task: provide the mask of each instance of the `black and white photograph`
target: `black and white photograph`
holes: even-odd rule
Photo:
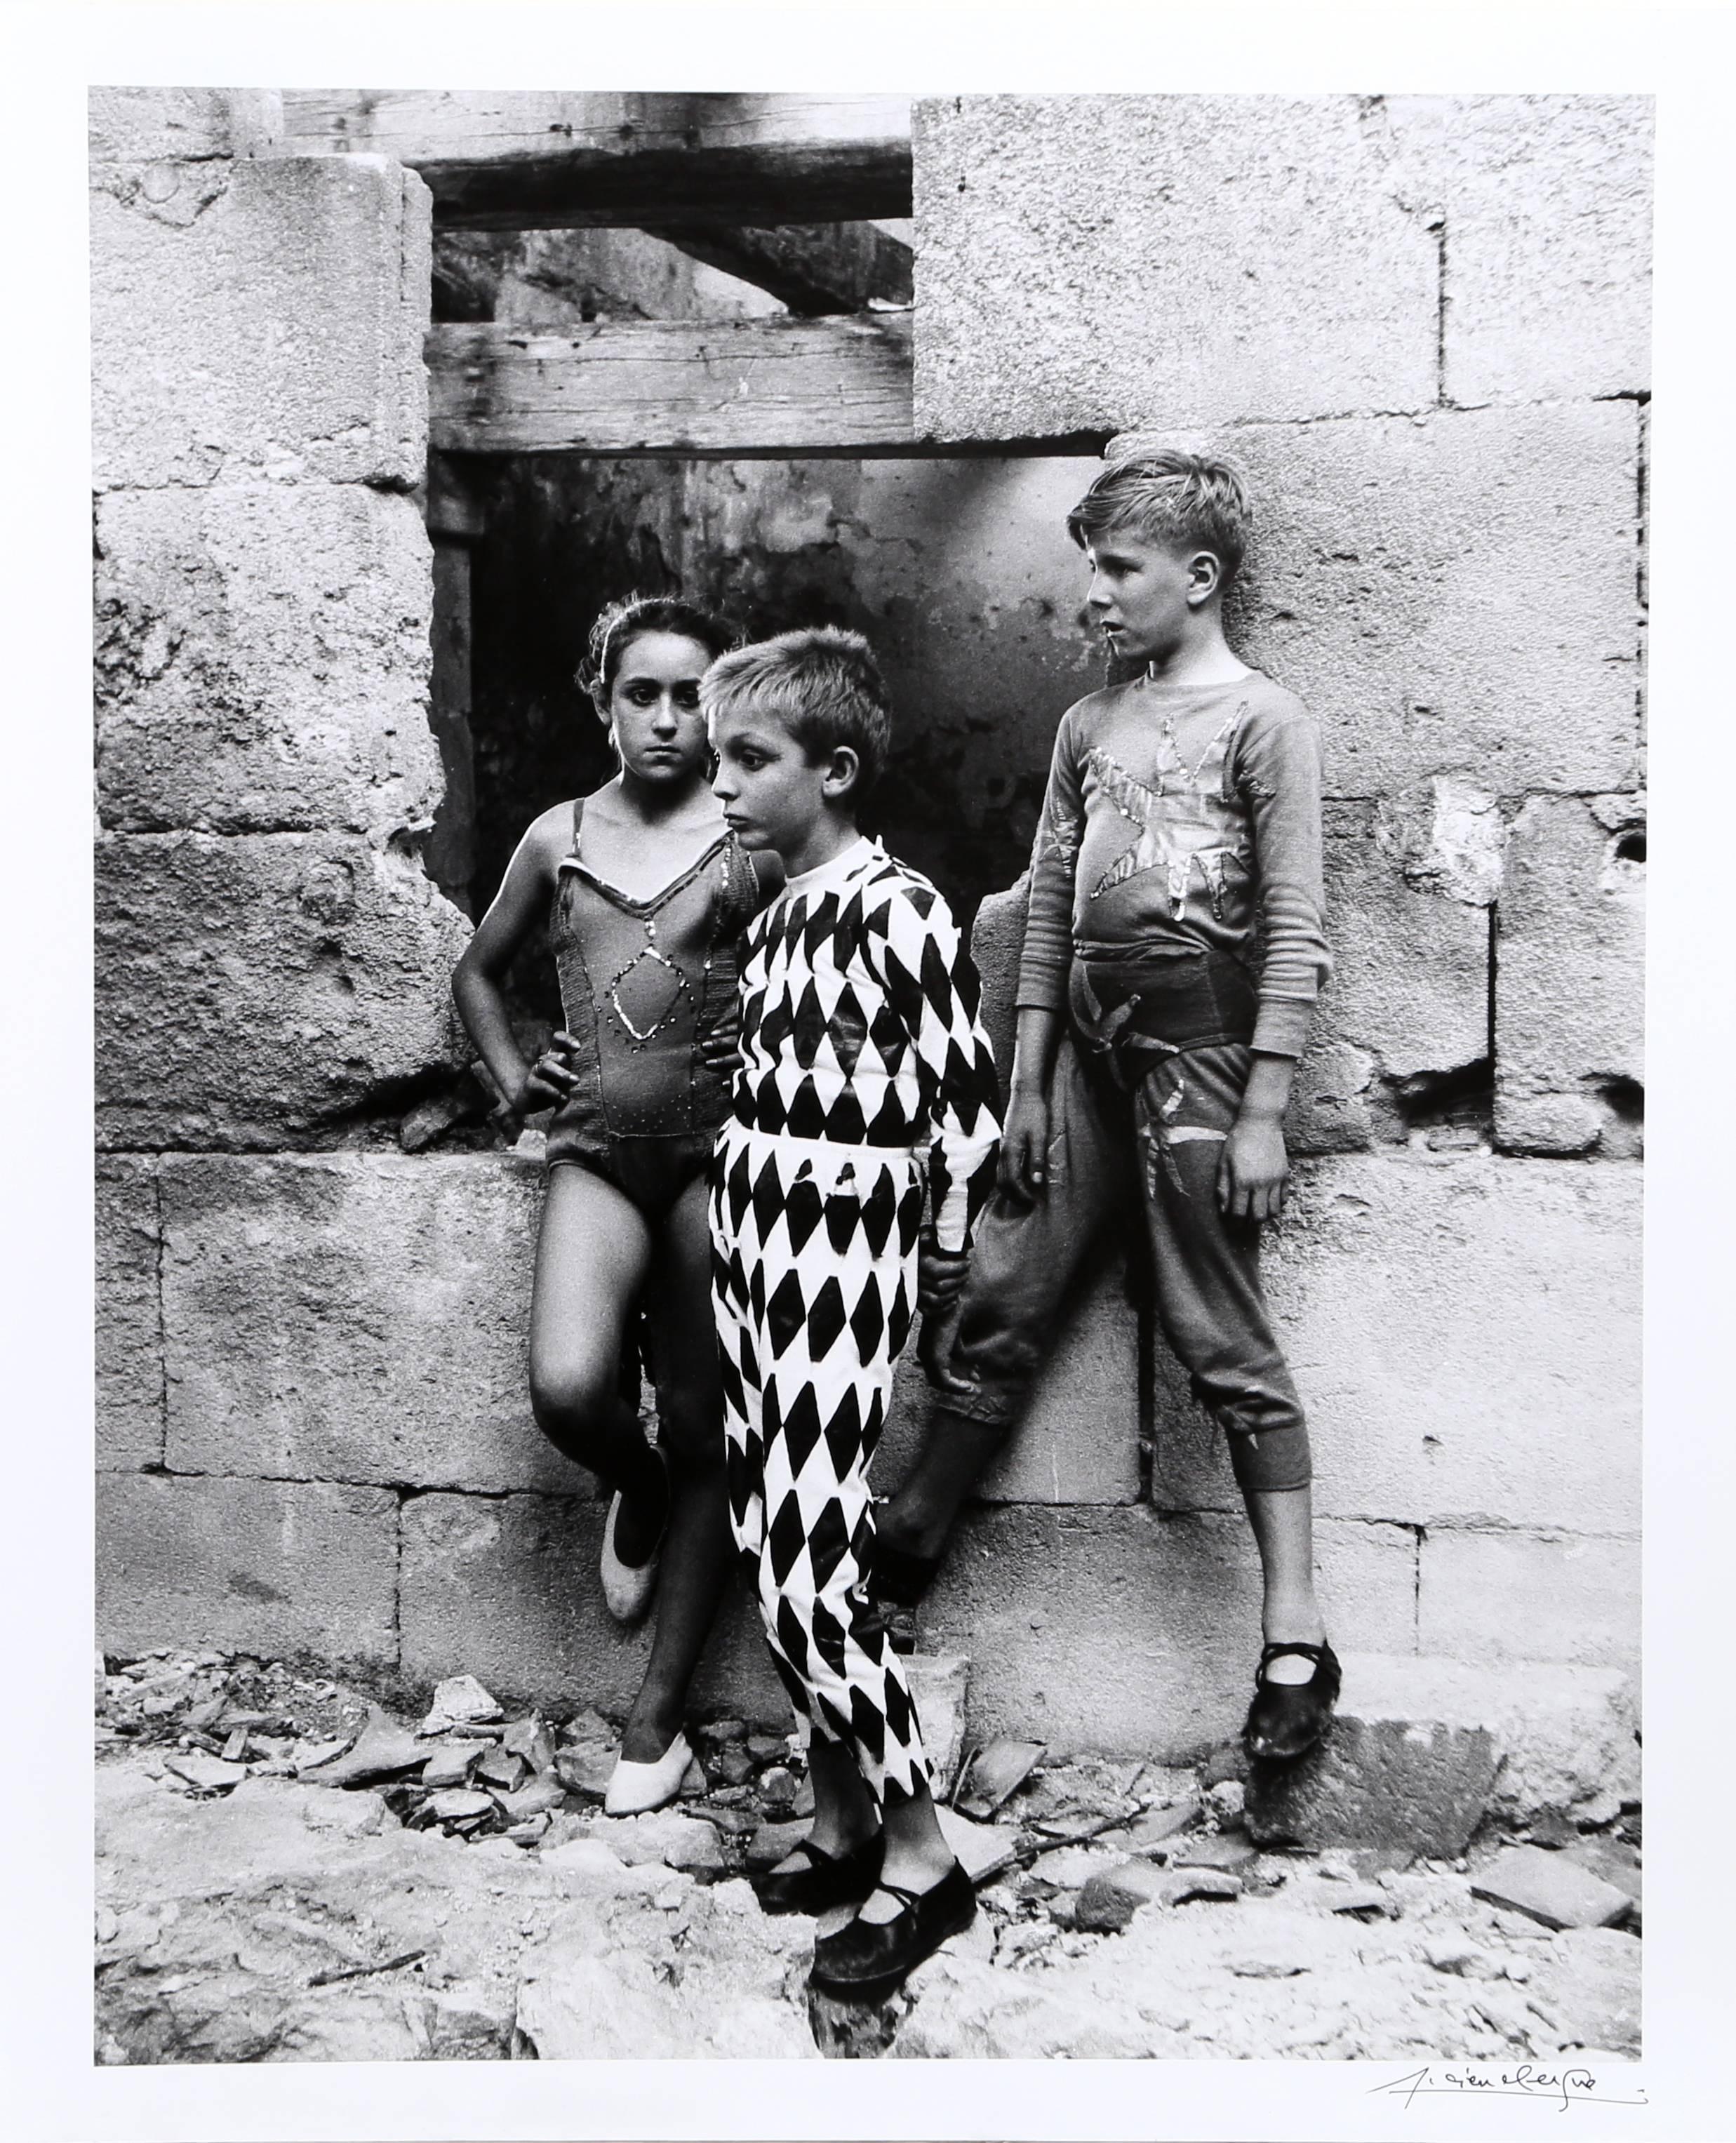
[[[959,2083],[1007,2064],[1275,2065],[1361,2078],[1360,2126],[1234,2133],[1412,2133],[1412,2096],[1505,2076],[1519,2122],[1644,2106],[1641,1430],[1654,98],[1618,87],[1417,89],[1347,64],[1352,89],[1002,88],[755,88],[753,50],[705,89],[643,10],[635,65],[440,87],[402,12],[400,87],[91,78],[87,87],[95,1036],[94,2038],[96,2071],[422,2064],[917,2062]]]

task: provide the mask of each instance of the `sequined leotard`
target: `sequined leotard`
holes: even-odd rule
[[[583,799],[574,802],[572,850],[561,861],[548,931],[558,973],[566,1028],[577,1046],[570,1060],[579,1081],[550,1123],[547,1165],[579,1164],[616,1185],[650,1220],[660,1219],[707,1165],[716,1131],[730,1111],[730,1085],[702,1062],[700,1044],[739,1025],[737,939],[767,898],[754,864],[732,834],[721,834],[695,864],[650,898],[638,901],[595,875],[580,855]]]

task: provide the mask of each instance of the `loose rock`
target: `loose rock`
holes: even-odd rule
[[[991,1816],[1028,1777],[1045,1753],[1044,1745],[1001,1737],[978,1751],[969,1766],[958,1804],[969,1815]]]
[[[1472,1878],[1472,1893],[1493,1903],[1511,1908],[1555,1929],[1603,1928],[1625,1916],[1632,1902],[1627,1893],[1562,1854],[1548,1853],[1535,1847],[1516,1847],[1500,1853],[1493,1863]]]
[[[428,1754],[427,1747],[377,1705],[369,1705],[364,1727],[346,1753],[316,1767],[303,1765],[299,1774],[310,1783],[334,1787],[346,1787],[389,1777],[420,1767]]]
[[[430,1711],[420,1728],[423,1734],[438,1733],[453,1725],[497,1721],[503,1718],[502,1708],[476,1677],[466,1675],[451,1678],[437,1684]]]

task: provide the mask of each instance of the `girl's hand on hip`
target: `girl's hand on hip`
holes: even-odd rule
[[[512,1100],[515,1111],[522,1116],[551,1106],[559,1106],[569,1098],[578,1084],[579,1076],[570,1060],[580,1047],[571,1035],[560,1031],[552,1037],[549,1047],[537,1058],[527,1076],[520,1093]]]

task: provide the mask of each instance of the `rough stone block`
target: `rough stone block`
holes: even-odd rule
[[[1455,1660],[1343,1653],[1344,1682],[1333,1726],[1323,1746],[1296,1764],[1252,1766],[1244,1812],[1249,1834],[1263,1843],[1285,1839],[1317,1847],[1406,1847],[1432,1857],[1459,1853],[1484,1812],[1520,1821],[1551,1809],[1605,1820],[1634,1786],[1634,1712],[1631,1688],[1619,1674],[1531,1662],[1492,1669]]]
[[[1081,1890],[1074,1910],[1075,1924],[1081,1928],[1117,1932],[1130,1923],[1135,1913],[1145,1905],[1165,1902],[1171,1878],[1147,1861],[1133,1859],[1090,1876]]]
[[[1316,1017],[1316,1030],[1375,1058],[1387,1076],[1400,1080],[1461,1070],[1488,1055],[1489,923],[1486,909],[1412,883],[1380,839],[1382,816],[1373,805],[1338,804],[1328,807],[1326,823],[1327,931],[1335,969]]]
[[[164,1294],[169,1384],[169,1463],[178,1469],[482,1489],[547,1488],[558,1493],[595,1493],[593,1478],[562,1458],[535,1427],[527,1393],[525,1349],[541,1188],[537,1170],[488,1155],[418,1160],[383,1153],[285,1159],[171,1156],[164,1162]]]
[[[1016,987],[1025,936],[1030,877],[1027,871],[1011,886],[980,903],[972,933],[970,950],[982,982],[981,1018],[993,1051],[1003,1101],[1008,1090],[1016,1035]]]
[[[192,834],[111,836],[96,849],[98,1119],[101,1142],[120,1147],[282,1147],[368,1110],[378,1092],[460,1061],[448,988],[453,966],[468,938],[469,925],[428,881],[413,855],[378,850],[346,835],[215,836]]]
[[[96,1448],[98,1466],[106,1469],[133,1469],[162,1462],[165,1428],[163,1337],[158,1277],[161,1244],[155,1162],[115,1156],[97,1163],[96,1191]]]
[[[255,154],[281,137],[283,129],[282,97],[279,92],[198,87],[96,86],[88,97],[88,141],[91,164],[146,164]]]
[[[1462,1853],[1486,1807],[1501,1758],[1486,1727],[1425,1718],[1368,1716],[1347,1693],[1325,1744],[1296,1764],[1253,1767],[1245,1816],[1250,1835],[1262,1843],[1291,1842],[1313,1847],[1405,1848],[1431,1858],[1450,1858]]]
[[[1623,1535],[1635,1530],[1639,1508],[1640,1177],[1637,1168],[1404,1153],[1321,1158],[1298,1168],[1284,1220],[1266,1235],[1263,1260],[1266,1288],[1308,1417],[1315,1457],[1315,1509],[1334,1516]],[[1183,1510],[1231,1502],[1227,1469],[1160,1349],[1154,1495],[1162,1506]]]
[[[913,130],[917,269],[917,429],[944,436],[1006,438],[1117,427],[1151,418],[1185,424],[1259,415],[1286,419],[1423,407],[1436,400],[1438,247],[1424,217],[1407,212],[1386,181],[1382,145],[1370,137],[1355,98],[1091,95],[927,99],[914,106]]]
[[[1035,1381],[1026,1416],[977,1486],[976,1494],[992,1502],[1054,1504],[1130,1504],[1138,1501],[1140,1486],[1138,1334],[1135,1314],[1128,1299],[1123,1263],[1118,1259],[1085,1278],[1050,1357]],[[876,1482],[889,1486],[903,1477],[921,1447],[930,1417],[931,1391],[912,1345],[898,1364],[886,1431],[875,1463]]]
[[[968,1650],[972,1659],[971,1720],[973,1735],[1026,1734],[1058,1749],[1091,1749],[1166,1761],[1193,1759],[1240,1727],[1258,1649],[1258,1560],[1245,1521],[1239,1516],[1161,1516],[1147,1508],[1043,1510],[1012,1506],[967,1512],[949,1558],[919,1615],[925,1649]],[[1413,1542],[1401,1528],[1323,1522],[1318,1529],[1318,1561],[1338,1631],[1379,1642],[1412,1628],[1415,1579]]]
[[[113,493],[98,502],[96,582],[98,801],[106,826],[139,832],[190,828],[226,833],[339,828],[376,835],[429,825],[440,794],[440,755],[427,717],[431,583],[428,542],[413,502],[359,486],[260,485],[251,488]]]
[[[1520,1912],[1553,1929],[1605,1928],[1626,1917],[1633,1903],[1628,1893],[1560,1853],[1528,1846],[1508,1849],[1472,1878],[1472,1894]]]
[[[422,353],[430,287],[430,196],[419,178],[383,157],[350,156],[97,167],[91,204],[93,463],[98,488],[208,483],[256,475],[278,481],[319,478],[409,488],[422,479],[426,452],[427,382]]]
[[[1639,1148],[1644,1091],[1644,957],[1646,807],[1643,796],[1611,795],[1590,800],[1571,797],[1532,797],[1511,828],[1507,874],[1500,905],[1496,1008],[1496,1136],[1502,1146],[1531,1151],[1631,1155]]]
[[[268,1656],[306,1653],[324,1660],[391,1664],[396,1660],[397,1499],[386,1491],[329,1484],[100,1473],[96,1490],[97,1626],[105,1650],[131,1656],[161,1644],[244,1651]]]
[[[1395,154],[1390,182],[1407,205],[1443,218],[1445,396],[1457,404],[1610,395],[1644,389],[1649,382],[1649,290],[1653,111],[1650,98],[1614,96],[1393,97],[1379,101]]]
[[[1419,1550],[1418,1639],[1423,1651],[1493,1661],[1526,1657],[1620,1669],[1637,1675],[1640,1627],[1640,1551],[1638,1539],[1434,1527],[1427,1531]]]
[[[576,1700],[617,1716],[626,1712],[643,1675],[651,1634],[649,1623],[629,1632],[612,1621],[603,1605],[597,1568],[606,1508],[596,1502],[517,1495],[484,1498],[434,1492],[413,1498],[403,1507],[400,1617],[403,1671],[412,1680],[431,1681],[456,1671],[475,1671],[502,1697],[569,1706]],[[727,1598],[695,1679],[690,1707],[695,1715],[722,1713],[787,1729],[791,1706],[771,1667],[757,1610],[743,1589]]]
[[[1244,657],[1302,695],[1322,725],[1328,796],[1392,796],[1446,773],[1484,794],[1621,790],[1637,781],[1635,527],[1638,428],[1632,404],[1584,403],[1290,426],[1249,423],[1212,436],[1245,468],[1259,512],[1255,541],[1229,611],[1231,636]]]

